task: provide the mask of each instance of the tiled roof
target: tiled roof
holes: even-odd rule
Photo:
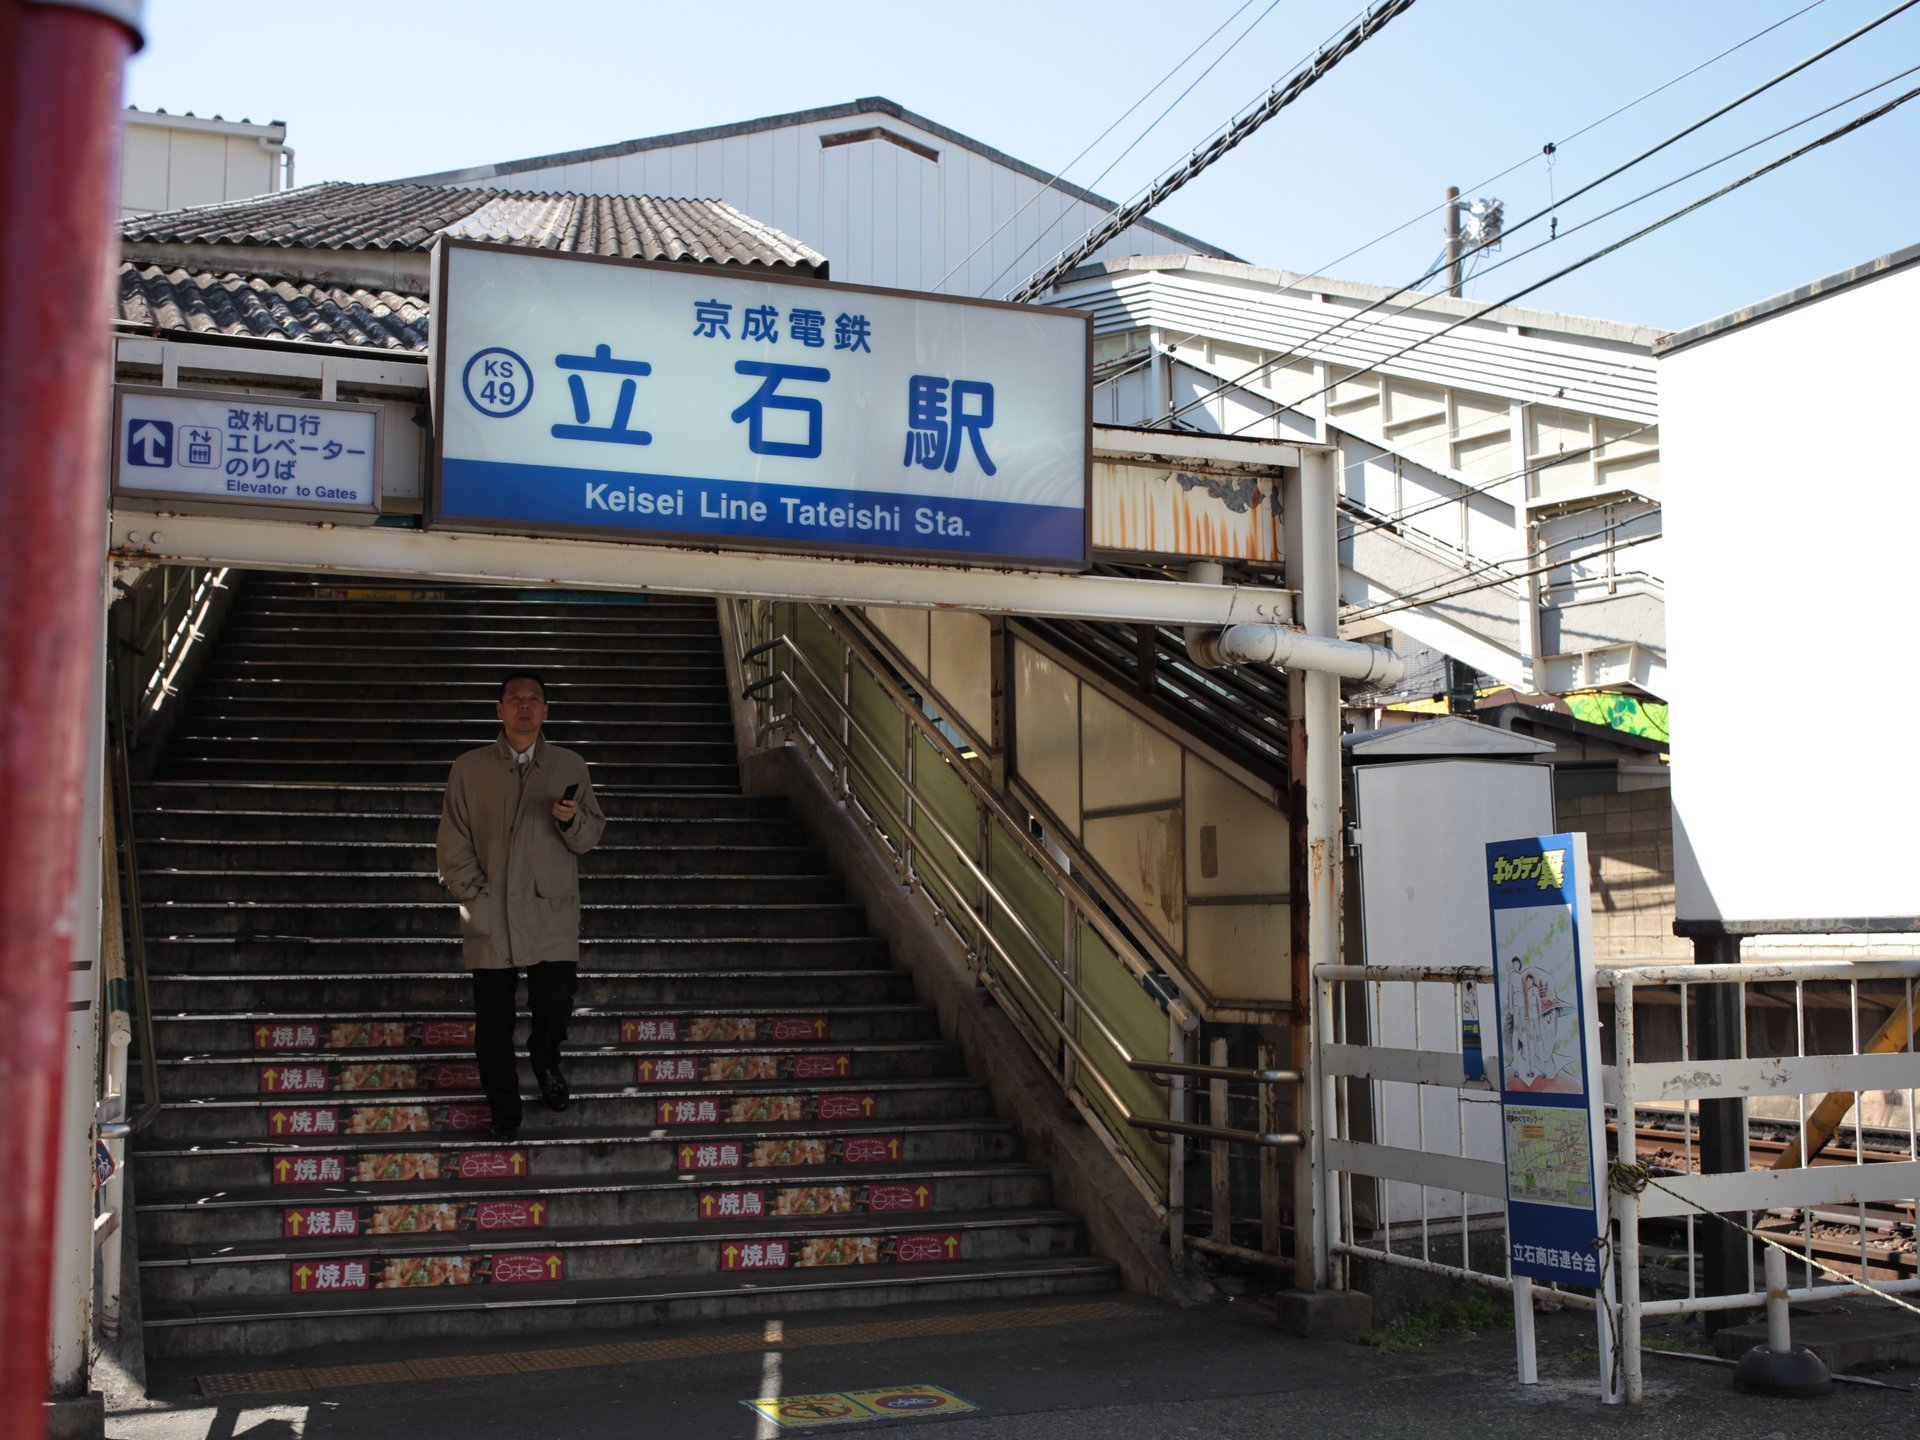
[[[262,197],[129,218],[122,222],[122,238],[131,250],[143,244],[276,247],[291,249],[425,252],[440,234],[563,251],[638,259],[771,266],[822,275],[826,258],[787,235],[718,200],[532,193],[407,183],[361,184],[327,183]]]
[[[116,319],[154,329],[338,344],[389,351],[420,352],[426,348],[428,305],[425,295],[277,281],[235,274],[215,275],[127,263],[119,268]]]

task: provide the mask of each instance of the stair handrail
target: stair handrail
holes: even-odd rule
[[[103,1139],[122,1142],[150,1124],[161,1110],[162,1098],[155,1052],[140,893],[128,737],[128,718],[119,705],[111,657],[109,663],[107,735],[110,767],[107,803],[103,809],[103,873],[106,888],[103,909],[103,981],[106,991],[108,1065],[110,1076],[117,1065],[117,1083],[102,1099],[103,1113],[98,1131]],[[142,1107],[130,1117],[125,1113],[125,1054],[137,1028],[142,1084]]]
[[[1077,878],[1026,832],[1026,826],[885,668],[872,662],[865,640],[824,607],[812,606],[813,612],[957,775],[975,800],[992,814],[1079,915],[1085,918],[1144,989],[1158,1000],[1185,1034],[1197,1030],[1199,1019],[1182,993],[1168,993],[1168,984],[1178,989],[1180,977],[1152,964]],[[1146,1075],[1248,1081],[1263,1085],[1300,1083],[1301,1073],[1293,1070],[1216,1066],[1136,1057],[1081,989],[1051,956],[1001,891],[934,811],[923,805],[918,810],[1001,913],[1005,915],[1130,1071]],[[837,752],[843,777],[853,762],[850,747],[839,739],[790,676],[766,658],[779,651],[796,663],[907,795],[918,796],[914,781],[888,758],[884,747],[838,695],[806,654],[784,633],[739,650],[743,698],[760,700],[763,692],[783,684],[806,728],[807,740]],[[1001,958],[1012,977],[1037,1004],[1038,1013],[1129,1126],[1151,1132],[1202,1137],[1269,1148],[1298,1147],[1298,1133],[1250,1131],[1140,1115],[1114,1090],[1068,1027],[1047,1005],[1001,940],[976,915],[974,929]],[[906,844],[931,862],[942,881],[959,893],[947,871],[910,822],[875,792],[859,801],[878,806]],[[978,955],[976,972],[991,992],[1004,988],[993,967]],[[746,683],[744,669],[755,662],[768,665],[767,675]],[[1001,1005],[1011,1017],[1028,1015],[1026,1008],[1010,1009]]]

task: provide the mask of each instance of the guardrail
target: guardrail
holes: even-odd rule
[[[1642,1398],[1641,1337],[1645,1317],[1760,1308],[1768,1296],[1756,1250],[1781,1247],[1794,1267],[1790,1300],[1830,1299],[1851,1289],[1886,1294],[1920,1291],[1911,1244],[1914,1196],[1920,1195],[1920,1053],[1914,1036],[1920,960],[1660,965],[1601,970],[1598,988],[1611,991],[1610,1064],[1602,1069],[1602,1092],[1614,1119],[1610,1236],[1622,1388],[1630,1402]],[[1436,970],[1415,966],[1322,966],[1316,970],[1322,1074],[1330,1116],[1323,1184],[1333,1253],[1510,1291],[1498,1096],[1486,1080],[1468,1077],[1461,1040],[1467,986],[1491,1001],[1491,969]],[[1732,1223],[1745,1266],[1725,1294],[1704,1294],[1699,1265],[1708,1237]],[[1739,1056],[1704,1055],[1699,1013],[1728,999],[1720,987],[1735,988]],[[1736,1152],[1726,1169],[1703,1174],[1702,1105],[1738,1106],[1730,1118]],[[1677,1231],[1659,1295],[1647,1296],[1647,1222]],[[1590,1292],[1555,1290],[1562,1304],[1592,1308]],[[1491,1025],[1483,1068],[1495,1074],[1496,1043]]]
[[[960,947],[975,978],[1001,1007],[1162,1218],[1175,1254],[1185,1245],[1186,1140],[1298,1152],[1300,1136],[1274,1128],[1248,1129],[1226,1125],[1226,1086],[1253,1086],[1263,1121],[1279,1114],[1271,1091],[1299,1083],[1299,1073],[1266,1064],[1250,1067],[1200,1063],[1190,1057],[1199,1023],[1176,978],[1151,960],[1094,894],[1028,828],[1027,817],[1010,806],[855,628],[823,608],[730,601],[741,694],[755,705],[755,742],[761,749],[791,743],[815,765],[832,792]],[[1279,1257],[1225,1243],[1217,1237],[1192,1241],[1198,1248],[1273,1263]],[[1208,1082],[1209,1121],[1195,1119],[1197,1080]]]

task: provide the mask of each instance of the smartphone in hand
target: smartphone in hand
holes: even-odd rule
[[[579,788],[577,783],[567,785],[561,797],[562,802],[569,802],[573,801]]]

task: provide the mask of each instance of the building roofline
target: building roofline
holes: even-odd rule
[[[1118,203],[1064,180],[1057,180],[1037,167],[907,109],[887,98],[874,96],[813,109],[635,139],[571,151],[400,178],[407,183],[462,185],[553,167],[621,157],[676,145],[732,138],[811,123],[878,113],[893,117],[1044,184],[1052,183],[1059,192],[1104,209],[1116,209]],[[1135,222],[1140,227],[1225,259],[1237,259],[1220,247],[1150,219]]]
[[[1920,244],[1915,244],[1828,276],[1666,336],[1654,344],[1656,358],[1665,358],[1690,346],[1896,272],[1920,263]]]
[[[1392,287],[1362,282],[1346,281],[1253,265],[1238,260],[1188,255],[1136,256],[1081,265],[1059,279],[1051,289],[1056,293],[1079,282],[1113,274],[1182,271],[1244,281],[1272,288],[1375,302],[1404,293]],[[1479,318],[1490,324],[1507,325],[1526,330],[1602,340],[1650,350],[1663,333],[1656,327],[1512,306],[1498,306]],[[1478,316],[1482,307],[1475,301],[1422,293],[1417,296],[1418,309],[1427,314],[1455,318]]]
[[[128,104],[123,113],[127,124],[140,123],[158,128],[221,134],[237,137],[285,140],[287,128],[286,121],[255,122],[248,119],[233,121],[219,116],[203,117],[189,113],[173,114],[162,109],[147,110]]]

